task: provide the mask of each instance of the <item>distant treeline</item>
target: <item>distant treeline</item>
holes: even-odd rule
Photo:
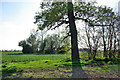
[[[23,50],[0,50],[0,52],[21,52]]]
[[[59,33],[53,34],[49,34],[45,35],[46,33],[42,31],[41,32],[37,32],[33,30],[28,38],[19,42],[18,45],[22,47],[23,48],[22,51],[24,54],[56,54],[61,53],[59,54],[69,53],[71,48],[69,47],[71,46],[70,43],[70,38],[68,37],[65,38],[66,32],[64,31],[61,32],[62,36],[59,35]]]

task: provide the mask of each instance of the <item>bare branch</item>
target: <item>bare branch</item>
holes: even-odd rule
[[[75,17],[75,20],[82,20],[86,22],[88,22],[88,20],[83,18],[77,17]]]
[[[97,25],[91,24],[93,25],[87,25],[90,26],[114,26],[110,24],[108,25],[103,25],[95,24]]]
[[[68,25],[64,28],[68,28],[70,26]]]
[[[106,25],[108,24],[105,25],[95,24],[94,24],[91,23],[91,24],[87,26],[114,26],[111,24]],[[75,17],[76,20],[82,20],[86,22],[89,22],[88,19],[81,18],[79,17]]]
[[[66,33],[68,34],[65,36],[61,42],[63,41],[70,36],[71,36],[70,33]]]

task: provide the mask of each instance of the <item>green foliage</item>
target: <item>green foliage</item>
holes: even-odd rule
[[[31,46],[27,44],[24,46],[23,47],[22,53],[23,52],[25,54],[33,53],[33,50]]]
[[[70,43],[69,38],[66,40],[62,41],[63,39],[63,37],[61,37],[57,34],[53,34],[51,35],[47,35],[44,39],[40,41],[40,45],[38,53],[39,51],[39,54],[43,53],[41,54],[50,54],[63,53],[61,54],[66,53],[69,51],[70,44],[69,46]],[[67,43],[67,41],[68,41],[68,42]]]
[[[56,25],[56,22],[63,18],[63,17],[66,13],[67,12],[66,8],[66,4],[64,3],[55,3],[53,2],[52,4],[44,3],[44,2],[40,5],[42,9],[43,8],[45,9],[40,13],[38,12],[35,17],[36,20],[35,23],[39,23],[38,26],[40,30],[42,30],[46,28],[47,26],[48,29],[51,28],[51,27]]]
[[[25,40],[20,41],[18,44],[19,46],[23,47],[22,51],[24,54],[33,53],[35,54],[37,51],[38,45],[37,36],[37,32],[33,29],[29,37]]]
[[[23,40],[19,42],[19,46],[23,47],[22,53],[23,52],[25,54],[31,53],[33,54],[37,53],[38,54],[53,54],[60,53],[64,54],[69,52],[70,48],[70,41],[69,37],[66,39],[64,39],[64,35],[60,36],[59,34],[44,35],[46,34],[43,32],[39,33],[35,32],[34,33],[30,33],[32,34],[25,40]],[[66,32],[62,33],[63,34]]]
[[[93,61],[93,59],[88,61],[88,65],[89,64],[101,65],[108,64],[106,63],[111,64],[118,64],[120,61],[120,59],[118,58],[102,58],[104,59],[97,58],[99,59],[94,59]]]
[[[92,26],[91,28],[98,26],[95,28],[93,29],[95,30],[94,32],[98,34],[99,35],[93,35],[91,38],[91,35],[88,43],[89,43],[89,46],[90,50],[92,46],[93,49],[90,51],[94,50],[94,53],[91,53],[92,56],[89,57],[94,58],[96,57],[96,53],[98,48],[103,47],[103,45],[102,44],[110,42],[106,40],[109,39],[107,36],[111,29],[109,30],[111,24],[116,27],[118,26],[119,20],[113,11],[113,9],[109,7],[103,6],[96,6],[96,2],[92,2],[92,1],[90,2],[83,2],[72,4],[72,2],[70,6],[69,7],[69,3],[65,2],[53,2],[49,4],[49,3],[44,2],[39,6],[41,6],[40,8],[42,9],[41,12],[36,13],[35,18],[35,22],[38,26],[39,30],[41,30],[48,29],[46,30],[54,29],[62,25],[63,24],[68,24],[65,26],[71,26],[69,25],[68,25],[70,18],[69,20],[68,12],[70,8],[74,8],[72,9],[75,15],[71,15],[69,16],[74,16],[74,20],[81,20],[87,23],[88,27],[91,26]],[[98,27],[99,26],[103,26],[104,25],[108,25],[104,28],[108,27],[108,29],[104,32],[101,27]],[[51,48],[49,48],[45,51],[48,52],[56,52],[52,50],[51,49]],[[67,51],[66,48],[62,47],[62,49],[58,52]],[[105,40],[103,43],[101,39],[102,35],[105,39],[106,38]],[[116,39],[116,41],[114,39],[114,42],[119,41],[119,39]],[[111,31],[117,30],[115,32],[119,29],[117,28]],[[117,34],[112,35],[114,36],[112,37],[117,38],[115,35]],[[95,44],[91,45],[90,43],[90,42]],[[74,33],[73,29],[71,34]],[[105,44],[108,45],[110,44]],[[93,30],[91,31],[93,32]],[[91,33],[93,34],[95,33]],[[112,41],[111,39],[110,41]],[[73,43],[72,45],[74,45]],[[97,29],[99,30],[96,30]],[[91,41],[92,40],[94,41]]]
[[[19,42],[19,46],[23,47],[22,51],[24,54],[33,53],[33,48],[28,44],[27,43],[25,40],[23,40]]]
[[[45,38],[46,42],[45,53],[48,54],[53,54],[58,53],[58,49],[60,46],[60,41],[59,43],[60,39],[59,35],[55,34],[51,35],[52,36],[49,35]]]
[[[120,60],[119,58],[112,58],[108,59],[108,64],[119,64]]]

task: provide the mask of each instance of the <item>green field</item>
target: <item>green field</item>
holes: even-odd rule
[[[54,54],[48,55],[39,55],[31,54],[27,54],[23,55],[23,54],[16,55],[15,53],[15,55],[11,54],[13,55],[8,54],[10,55],[6,54],[3,53],[2,58],[2,62],[21,62],[32,61],[45,60],[60,60],[68,58],[70,58],[70,57],[69,53],[68,55],[59,54],[55,54],[53,55]]]
[[[2,55],[2,74],[3,78],[31,78],[29,77],[38,78],[67,78],[71,77],[72,73],[72,64],[70,56],[72,55],[68,54],[47,54],[43,55],[29,54],[23,54],[20,52],[3,52]],[[106,59],[87,60],[86,60],[82,58],[81,63],[83,67],[83,70],[88,74],[90,74],[89,77],[93,77],[94,78],[95,76],[99,78],[101,77],[106,78],[118,78],[118,64],[117,64],[120,59],[112,58],[114,59],[109,59],[108,62],[105,62]],[[81,52],[80,52],[81,54],[83,53]],[[96,75],[97,74],[99,75]],[[105,74],[107,75],[104,75]]]

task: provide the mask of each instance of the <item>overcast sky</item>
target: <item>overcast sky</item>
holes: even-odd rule
[[[35,12],[37,12],[41,9],[39,9],[40,0],[0,0],[0,50],[6,50],[17,49],[21,50],[22,48],[18,46],[18,42],[27,38],[30,34],[30,30],[32,29],[36,29],[38,27],[33,23],[34,21]],[[118,5],[118,1],[120,1],[120,0],[97,0],[100,6],[101,5],[106,5],[110,7],[114,8],[115,11],[119,10],[117,9]]]

